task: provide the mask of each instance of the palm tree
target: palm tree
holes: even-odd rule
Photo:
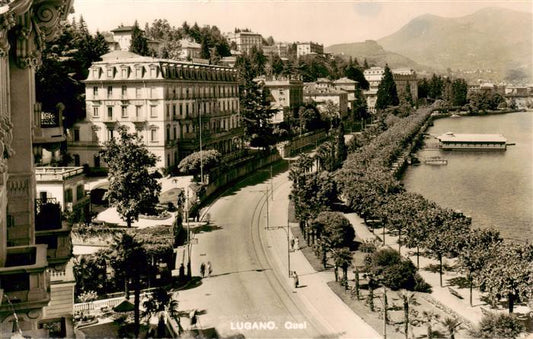
[[[458,329],[459,329],[462,323],[456,318],[452,317],[446,317],[445,319],[441,321],[441,324],[445,327],[449,334],[449,338],[451,339],[455,339],[455,334]]]
[[[398,295],[403,304],[404,316],[404,326],[405,338],[407,339],[408,337],[409,324],[410,320],[409,318],[410,310],[410,306],[413,305],[417,305],[416,297],[414,293],[407,291],[401,291]]]
[[[137,338],[139,336],[140,320],[140,299],[141,275],[145,273],[147,265],[147,258],[145,250],[142,245],[142,242],[138,241],[134,236],[125,232],[114,235],[114,242],[111,246],[110,260],[118,276],[122,277],[125,281],[126,295],[128,297],[128,286],[127,282],[131,280],[134,291],[134,333]]]
[[[421,320],[427,324],[427,337],[428,339],[432,339],[433,337],[433,332],[432,327],[433,323],[437,321],[439,319],[439,315],[436,313],[432,311],[423,311],[422,316],[423,316],[423,320]]]

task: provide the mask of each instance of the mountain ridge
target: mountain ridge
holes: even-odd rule
[[[381,65],[387,63],[392,67],[410,67],[418,70],[435,71],[442,73],[452,73],[459,76],[481,77],[514,81],[531,81],[533,73],[532,61],[533,57],[532,39],[533,25],[533,13],[497,7],[487,7],[470,14],[459,17],[444,17],[432,14],[424,14],[414,18],[396,32],[375,41],[370,41],[340,44],[325,47],[328,52],[360,58],[366,58],[376,64]]]

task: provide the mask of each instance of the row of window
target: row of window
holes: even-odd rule
[[[150,78],[154,79],[161,76],[166,78],[198,80],[217,81],[235,81],[236,76],[235,72],[229,69],[224,69],[220,68],[216,69],[198,65],[182,67],[180,64],[165,63],[160,66],[156,64],[144,65],[136,65],[132,66],[128,65],[110,66],[105,68],[96,66],[92,68],[92,77],[95,79],[101,79],[105,73],[107,79],[111,79],[118,78],[119,73],[121,79],[128,79],[133,77],[137,79]]]
[[[210,86],[200,86],[202,87],[195,86],[185,87],[181,86],[179,87],[167,88],[167,98],[173,97],[175,99],[190,98],[217,97],[234,97],[238,95],[238,90],[237,86],[231,85],[212,85]],[[128,86],[122,85],[120,88],[120,99],[128,98]],[[135,96],[131,98],[139,99],[143,99],[143,87],[135,87]],[[96,86],[92,86],[92,99],[95,100],[99,99],[100,87]],[[157,93],[157,88],[147,87],[146,90],[148,98],[153,98]],[[115,86],[106,86],[106,98],[113,98],[114,90]],[[133,91],[133,87],[130,91]]]
[[[227,131],[240,126],[240,122],[238,116],[235,115],[228,118],[217,119],[213,119],[202,125],[203,130],[210,130],[216,132]],[[178,133],[180,132],[184,135],[197,132],[198,128],[197,124],[190,122],[180,125],[167,125],[166,127],[165,142],[179,139]],[[158,126],[150,126],[148,134],[150,143],[158,142],[160,133]],[[113,139],[116,135],[114,127],[106,129],[107,136],[107,140]],[[80,132],[79,128],[74,128],[74,141],[80,141]],[[98,142],[98,138],[97,133],[93,134],[92,142]],[[142,131],[134,130],[137,134]]]
[[[208,114],[220,112],[226,113],[229,112],[238,112],[238,100],[233,100],[229,101],[225,100],[226,101],[210,102],[205,102],[189,103],[167,104],[166,109],[168,119],[171,115],[174,119],[178,117],[183,119],[183,117],[188,118],[190,114],[196,115],[197,113],[204,114]]]
[[[238,100],[230,100],[232,101],[212,102],[205,102],[196,104],[192,103],[168,104],[166,107],[167,116],[169,119],[172,112],[172,118],[188,118],[191,113],[195,115],[198,113],[202,114],[204,113],[209,114],[213,112],[234,112],[238,111]],[[121,105],[120,110],[121,118],[130,118],[130,113],[134,113],[134,118],[138,119],[142,117],[143,109],[143,105]],[[105,106],[107,114],[106,118],[111,121],[115,119],[114,112],[116,106]],[[156,105],[150,105],[148,108],[150,118],[158,118],[158,110]],[[92,110],[94,118],[100,118],[100,110],[101,106],[93,106]],[[130,106],[135,107],[133,112],[131,112]]]

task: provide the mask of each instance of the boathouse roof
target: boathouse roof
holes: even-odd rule
[[[441,135],[437,137],[441,142],[466,142],[471,143],[469,142],[480,143],[506,143],[507,139],[503,135],[499,134],[459,134],[451,132],[446,133]]]

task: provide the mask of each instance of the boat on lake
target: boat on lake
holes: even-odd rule
[[[439,156],[431,156],[433,157],[428,157],[424,160],[424,164],[431,165],[447,165],[448,162],[447,159],[445,159]]]

